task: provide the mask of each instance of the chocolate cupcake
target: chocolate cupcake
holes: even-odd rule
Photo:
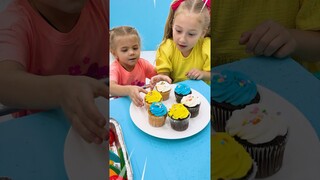
[[[269,177],[279,171],[282,165],[285,149],[288,137],[288,125],[286,120],[282,119],[279,111],[273,109],[269,106],[262,104],[254,104],[245,107],[244,109],[234,111],[231,118],[228,121],[226,127],[226,132],[232,136],[241,144],[242,144],[256,162],[258,167],[258,171],[256,177],[259,178]]]
[[[190,113],[186,107],[183,104],[179,103],[177,104],[173,104],[169,110],[168,113],[168,115],[170,119],[170,124],[173,129],[177,131],[183,131],[187,129],[189,125]]]
[[[191,114],[191,118],[192,118],[196,117],[199,113],[200,106],[201,104],[200,99],[199,97],[192,94],[188,94],[190,95],[185,96],[181,99],[181,103],[188,109]]]
[[[213,73],[211,84],[211,99],[212,117],[212,121],[213,129],[218,132],[225,132],[225,127],[226,123],[232,114],[234,110],[242,109],[248,105],[260,102],[260,95],[257,89],[256,84],[245,75],[241,73],[233,71],[225,70],[220,73]]]
[[[178,83],[174,90],[174,91],[176,99],[176,102],[179,103],[181,102],[182,97],[192,93],[191,88],[187,85],[182,83]]]

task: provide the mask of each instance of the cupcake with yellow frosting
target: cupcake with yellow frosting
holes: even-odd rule
[[[179,103],[177,104],[173,104],[169,110],[168,113],[169,118],[170,116],[170,124],[173,129],[177,131],[183,131],[187,129],[189,125],[190,113],[186,107],[183,104]]]
[[[255,175],[257,171],[257,167],[248,152],[236,141],[232,137],[226,133],[214,133],[211,138],[211,179],[214,180],[244,180],[249,180],[254,179]]]
[[[167,115],[167,109],[165,105],[161,102],[156,102],[152,103],[148,112],[149,122],[150,125],[155,127],[159,127],[164,126]]]
[[[164,81],[158,81],[160,82],[156,83],[155,88],[162,96],[163,99],[162,100],[164,101],[168,99],[169,99],[169,97],[171,90],[171,86],[168,82]]]
[[[151,91],[150,91],[146,94],[144,99],[145,101],[145,106],[147,111],[149,110],[152,103],[155,102],[161,102],[162,100],[162,96],[158,91],[154,90],[153,90]]]

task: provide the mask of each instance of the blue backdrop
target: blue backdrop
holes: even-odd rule
[[[126,25],[135,27],[138,31],[141,37],[142,43],[142,50],[156,50],[162,39],[163,35],[164,28],[167,16],[169,11],[169,7],[172,0],[110,0],[110,28],[117,26]]]

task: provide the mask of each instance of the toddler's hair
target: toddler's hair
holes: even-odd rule
[[[169,14],[166,23],[164,31],[163,41],[167,39],[172,38],[172,26],[174,18],[180,13],[185,10],[187,10],[192,13],[201,13],[202,17],[203,15],[203,20],[204,28],[207,28],[207,33],[206,31],[205,37],[211,37],[210,30],[210,12],[208,8],[207,7],[203,8],[204,6],[204,1],[200,0],[185,0],[182,2],[181,3],[177,9],[175,10],[172,9],[172,4],[179,0],[174,0],[171,4]]]
[[[141,44],[141,40],[139,35],[136,29],[132,27],[128,26],[118,26],[120,27],[115,27],[110,30],[109,35],[110,35],[109,42],[110,48],[111,50],[115,50],[116,46],[116,42],[114,40],[116,37],[128,35],[136,35],[139,41],[139,45]]]

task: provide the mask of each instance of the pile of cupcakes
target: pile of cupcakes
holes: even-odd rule
[[[258,168],[255,178],[264,178],[272,175],[279,171],[282,165],[286,144],[287,144],[289,128],[286,119],[282,118],[281,112],[271,106],[261,102],[259,93],[256,84],[248,77],[240,72],[225,70],[217,73],[213,73],[212,77],[211,86],[212,91],[211,94],[212,122],[211,122],[213,130],[212,139],[216,139],[216,136],[221,136],[220,133],[224,133],[224,136],[229,136],[242,146],[255,162]],[[218,175],[215,175],[216,179],[241,179],[240,176],[234,177],[224,176],[223,172]],[[220,155],[213,153],[212,157],[213,161],[220,158]]]
[[[165,81],[159,81],[155,86],[155,88],[147,93],[144,98],[146,110],[148,111],[148,121],[151,126],[156,127],[162,127],[165,123],[167,119],[169,119],[171,128],[177,131],[182,131],[186,130],[189,126],[189,122],[190,118],[195,118],[199,114],[200,106],[200,100],[198,96],[193,95],[190,87],[185,84],[181,83],[177,84],[174,90],[175,98],[176,103],[172,104],[168,110],[166,106],[162,103],[170,98],[171,86],[172,85]]]

